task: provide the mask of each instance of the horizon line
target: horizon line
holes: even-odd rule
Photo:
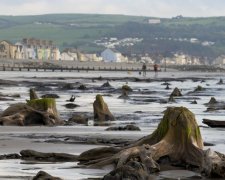
[[[152,18],[169,19],[179,16],[182,16],[184,18],[214,18],[225,17],[225,15],[217,16],[185,16],[181,14],[170,17],[164,17],[152,16],[140,15],[124,14],[117,14],[111,13],[113,14],[107,13],[43,13],[41,14],[20,14],[16,15],[10,14],[0,14],[0,16],[4,16],[19,17],[35,16],[39,16],[54,15],[97,15],[120,16],[126,16],[141,17]]]

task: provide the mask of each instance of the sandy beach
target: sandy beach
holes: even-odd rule
[[[0,110],[3,111],[12,104],[19,102],[24,102],[28,97],[28,92],[29,88],[40,88],[36,92],[40,95],[48,93],[53,93],[57,94],[61,97],[56,99],[57,107],[61,117],[66,120],[75,113],[82,113],[88,116],[90,122],[93,121],[93,102],[96,94],[101,93],[117,120],[111,126],[125,125],[132,123],[140,127],[141,131],[105,131],[106,127],[87,126],[81,125],[68,126],[46,127],[37,126],[31,127],[0,126],[0,154],[18,153],[22,150],[27,149],[31,149],[42,152],[60,152],[78,155],[87,150],[97,147],[120,144],[137,140],[144,136],[151,134],[156,128],[163,114],[163,111],[169,106],[185,106],[195,113],[198,124],[202,126],[201,131],[204,142],[215,144],[213,146],[207,147],[225,154],[225,143],[224,138],[225,129],[221,128],[209,128],[202,123],[202,119],[206,118],[222,120],[225,114],[223,110],[212,112],[205,112],[206,108],[204,104],[208,102],[211,96],[214,96],[221,101],[225,100],[224,95],[225,85],[216,85],[220,78],[225,75],[221,73],[181,72],[163,72],[159,74],[158,78],[154,78],[154,73],[147,73],[147,79],[137,74],[119,73],[112,74],[105,72],[81,73],[24,72],[20,73],[14,72],[9,73],[5,72],[1,72],[1,76],[5,81],[9,81],[13,84],[1,84],[1,94],[13,94],[18,93],[21,97],[5,101],[0,101]],[[27,162],[19,160],[0,160],[0,179],[31,179],[38,171],[43,170],[54,176],[58,176],[67,180],[77,179],[100,178],[110,171],[106,169],[82,169],[76,168],[77,162],[56,163],[40,162]],[[133,92],[128,100],[118,99],[121,92],[118,90],[122,85],[127,83],[133,88]],[[183,97],[176,99],[176,103],[161,103],[168,99],[170,92],[176,87],[182,88]],[[76,103],[80,105],[75,109],[67,109],[64,105],[72,93],[76,95]],[[199,93],[192,93],[198,84],[202,86],[207,90]],[[104,89],[98,88],[107,81],[112,85],[113,89]],[[62,90],[61,87],[68,83],[75,85],[74,89],[66,90]],[[79,84],[84,84],[88,87],[85,91],[76,89]],[[161,84],[166,81],[170,83],[170,90],[165,90],[165,86]],[[198,104],[191,104],[192,100],[196,100]],[[135,78],[141,79],[137,82]]]

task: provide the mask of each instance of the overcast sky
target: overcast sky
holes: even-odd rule
[[[110,14],[115,14],[136,15],[143,16],[166,17],[172,17],[178,15],[189,16],[193,17],[220,16],[225,16],[225,0],[0,0],[0,15],[26,15],[60,13],[87,13]]]

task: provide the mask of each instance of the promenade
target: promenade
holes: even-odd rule
[[[0,71],[141,71],[142,64],[140,63],[114,63],[96,62],[88,61],[84,62],[76,61],[62,61],[42,60],[25,60],[5,59],[0,59]],[[147,67],[147,71],[152,71],[154,66],[150,65]]]

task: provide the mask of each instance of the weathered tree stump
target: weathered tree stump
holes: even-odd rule
[[[61,125],[64,123],[60,118],[58,113],[56,107],[55,99],[49,98],[37,99],[37,96],[34,90],[30,90],[30,96],[31,100],[27,100],[27,103],[20,103],[12,105],[3,112],[0,117],[0,125],[6,125],[23,126],[44,125],[51,125],[49,126],[56,125]]]
[[[111,121],[115,120],[114,116],[112,114],[109,109],[107,104],[104,101],[103,97],[100,95],[96,95],[96,99],[93,104],[94,114],[94,119],[96,123],[100,125],[105,123],[107,121]]]
[[[167,160],[171,166],[174,164],[183,168],[188,167],[203,173],[209,176],[225,177],[225,164],[224,155],[220,155],[216,152],[209,155],[208,151],[203,151],[203,143],[199,127],[198,126],[193,113],[184,107],[169,107],[165,112],[163,118],[159,124],[157,129],[150,135],[147,136],[124,148],[100,148],[87,151],[81,154],[78,158],[83,166],[94,168],[98,168],[109,165],[114,165],[114,171],[112,171],[108,177],[114,176],[115,174],[121,178],[126,174],[126,178],[134,172],[132,163],[139,164],[142,168],[137,169],[136,175],[138,176],[141,171],[148,175],[160,169],[160,162]],[[121,168],[127,171],[121,174]]]
[[[39,99],[39,98],[34,89],[32,87],[30,90],[30,100]]]
[[[58,177],[54,177],[47,173],[43,171],[39,171],[35,177],[34,176],[32,180],[62,180],[62,179]]]
[[[182,96],[181,91],[176,87],[173,91],[170,96],[177,97]]]

